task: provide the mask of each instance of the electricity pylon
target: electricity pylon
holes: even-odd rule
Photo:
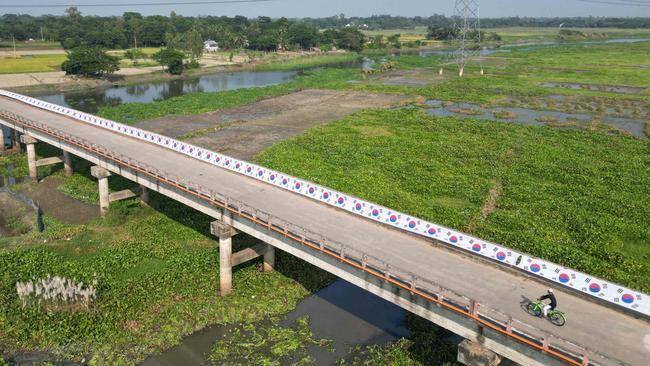
[[[479,0],[455,0],[454,15],[454,23],[450,37],[451,45],[456,49],[448,55],[452,58],[459,68],[459,76],[463,76],[467,63],[481,55],[481,32],[480,23]],[[478,61],[481,68],[481,74],[483,74],[482,59],[478,57]],[[443,73],[442,66],[439,73]]]

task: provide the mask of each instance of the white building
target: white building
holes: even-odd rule
[[[219,46],[218,43],[212,40],[206,40],[204,43],[204,51],[208,53],[212,52],[216,52],[219,50]]]

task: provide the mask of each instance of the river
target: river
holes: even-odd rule
[[[271,71],[265,72],[244,71],[209,74],[197,77],[149,82],[117,87],[101,88],[79,91],[59,92],[51,94],[35,94],[31,96],[59,105],[69,107],[89,113],[96,113],[101,107],[118,105],[131,102],[148,103],[197,92],[215,92],[257,87],[262,87],[284,83],[294,78],[299,73],[295,71]]]

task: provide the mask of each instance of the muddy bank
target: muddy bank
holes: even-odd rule
[[[287,95],[268,99],[243,106],[199,115],[165,117],[140,123],[136,126],[141,128],[173,137],[241,159],[250,160],[258,153],[275,143],[295,136],[310,128],[337,120],[361,110],[371,108],[388,108],[405,99],[405,97],[396,95],[326,90],[305,90]]]
[[[20,235],[31,231],[35,224],[35,212],[33,207],[16,195],[4,190],[4,191],[0,189],[0,237],[6,237]]]
[[[63,183],[63,179],[58,177],[46,177],[37,184],[26,185],[22,192],[26,196],[38,203],[44,214],[55,218],[60,222],[66,224],[86,224],[91,220],[99,217],[100,213],[99,206],[86,204],[70,197],[58,190],[58,187]]]

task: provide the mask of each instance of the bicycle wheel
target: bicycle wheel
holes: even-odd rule
[[[542,312],[540,306],[539,307],[537,303],[532,303],[532,302],[527,305],[527,312],[532,315],[538,317],[540,316]]]
[[[560,312],[555,312],[551,314],[550,314],[549,318],[552,323],[557,326],[562,326],[566,323],[566,319],[564,315]]]

